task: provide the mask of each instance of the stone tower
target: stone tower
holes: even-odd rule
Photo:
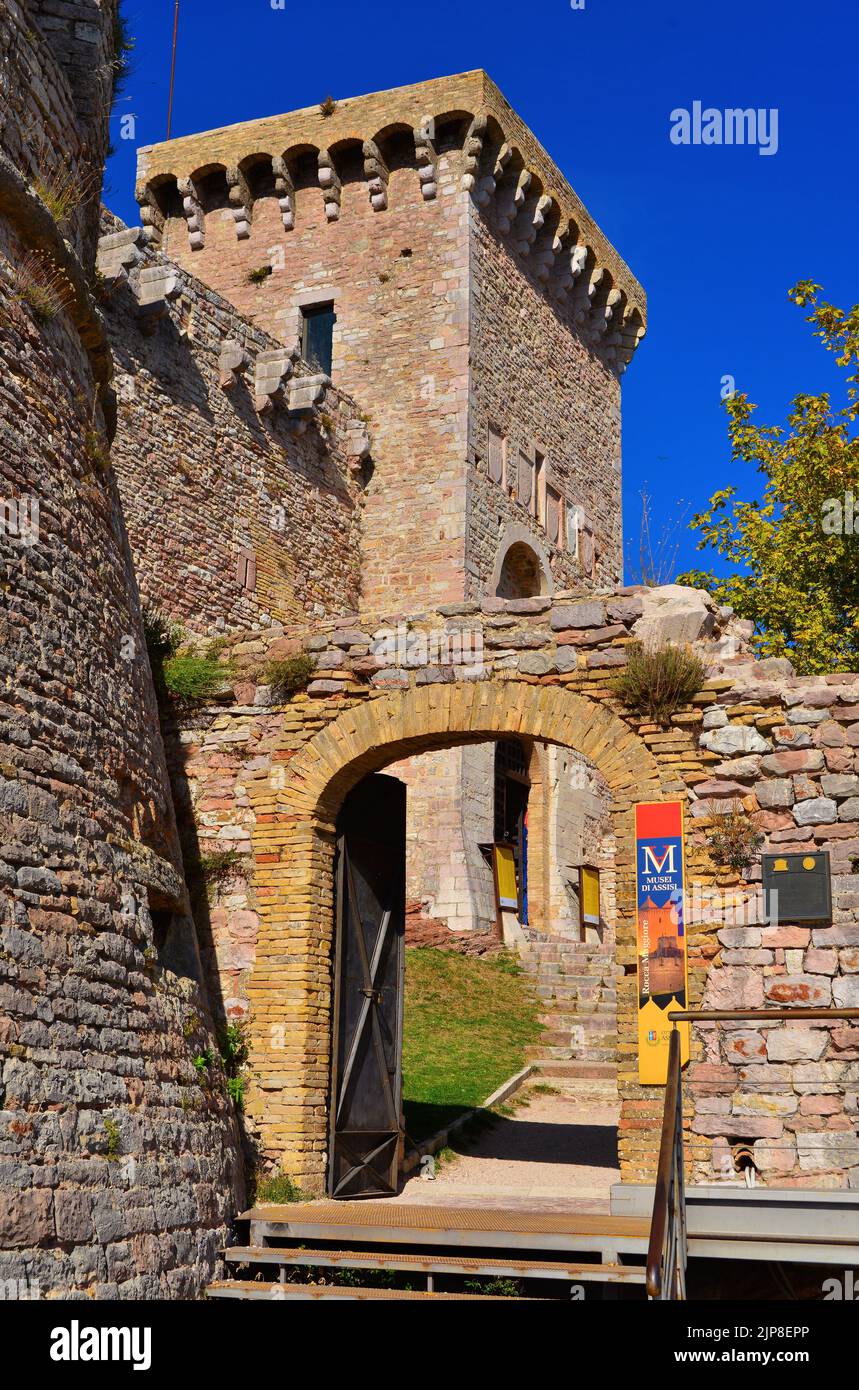
[[[509,596],[616,583],[621,573],[619,378],[645,328],[645,298],[641,287],[591,219],[561,173],[484,72],[478,71],[178,139],[140,150],[138,195],[149,240],[290,348],[307,351],[317,331],[331,334],[324,370],[368,412],[374,438],[374,470],[365,498],[362,547],[362,607],[368,612],[394,612],[411,602],[455,603],[503,590]]]
[[[209,1275],[240,1178],[233,1107],[217,1086],[201,1087],[192,1058],[216,1049],[203,996],[133,569],[109,450],[115,419],[110,357],[93,274],[112,85],[123,42],[115,0],[70,0],[60,6],[28,0],[0,8],[0,553],[2,557],[0,763],[0,1098],[3,1140],[0,1161],[0,1280],[13,1280],[21,1296],[152,1297],[195,1293]]]

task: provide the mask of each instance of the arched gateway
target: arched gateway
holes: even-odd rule
[[[618,945],[630,944],[633,932],[633,854],[631,808],[633,800],[662,797],[677,791],[677,784],[659,765],[640,737],[603,703],[558,687],[514,679],[497,679],[429,685],[381,694],[342,712],[297,751],[274,751],[271,772],[261,773],[249,791],[256,818],[254,841],[260,929],[255,965],[249,987],[254,1085],[247,1109],[258,1127],[263,1154],[300,1178],[307,1188],[319,1190],[324,1182],[330,1101],[334,835],[337,817],[347,793],[364,777],[399,759],[443,747],[517,734],[572,749],[592,762],[610,788],[617,849]]]

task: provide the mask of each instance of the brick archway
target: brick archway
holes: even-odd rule
[[[256,817],[254,840],[260,933],[250,986],[252,1087],[247,1112],[258,1127],[263,1153],[312,1190],[322,1189],[326,1154],[329,1069],[330,950],[333,931],[332,879],[335,820],[346,793],[365,776],[399,759],[438,748],[517,734],[570,748],[586,757],[602,775],[611,791],[617,846],[618,944],[632,942],[632,841],[629,813],[633,801],[670,793],[656,760],[639,736],[604,704],[559,687],[516,680],[493,680],[426,685],[380,695],[344,710],[295,753],[279,760],[275,750],[270,773],[261,773],[250,793]]]

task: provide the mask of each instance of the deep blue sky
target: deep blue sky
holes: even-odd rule
[[[720,391],[726,373],[761,406],[760,421],[780,423],[795,392],[834,388],[838,374],[785,293],[798,278],[813,278],[844,308],[855,302],[859,192],[856,164],[857,106],[856,52],[859,29],[855,0],[587,0],[583,10],[572,10],[570,0],[435,0],[429,7],[382,0],[286,0],[286,10],[274,10],[270,0],[181,0],[173,134],[181,135],[314,104],[479,67],[486,69],[558,163],[590,211],[644,285],[649,297],[649,331],[623,381],[625,527],[628,552],[637,552],[642,487],[653,496],[656,528],[679,517],[678,498],[695,510],[730,479],[757,490],[756,474],[730,463]],[[135,42],[131,75],[117,107],[115,138],[123,112],[136,114],[136,140],[120,141],[108,169],[106,201],[122,218],[137,222],[133,192],[136,145],[164,139],[174,0],[124,0]],[[709,107],[779,108],[779,150],[771,157],[747,147],[677,146],[669,141],[670,111],[698,100]],[[693,534],[680,526],[680,565],[696,563]]]

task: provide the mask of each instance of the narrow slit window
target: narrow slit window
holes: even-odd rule
[[[532,513],[539,524],[545,528],[546,524],[546,473],[544,456],[540,452],[535,452],[534,473],[534,484],[532,502]]]
[[[315,370],[330,375],[332,367],[333,345],[333,331],[336,320],[333,303],[308,306],[302,310],[302,330],[301,353],[303,359]]]

